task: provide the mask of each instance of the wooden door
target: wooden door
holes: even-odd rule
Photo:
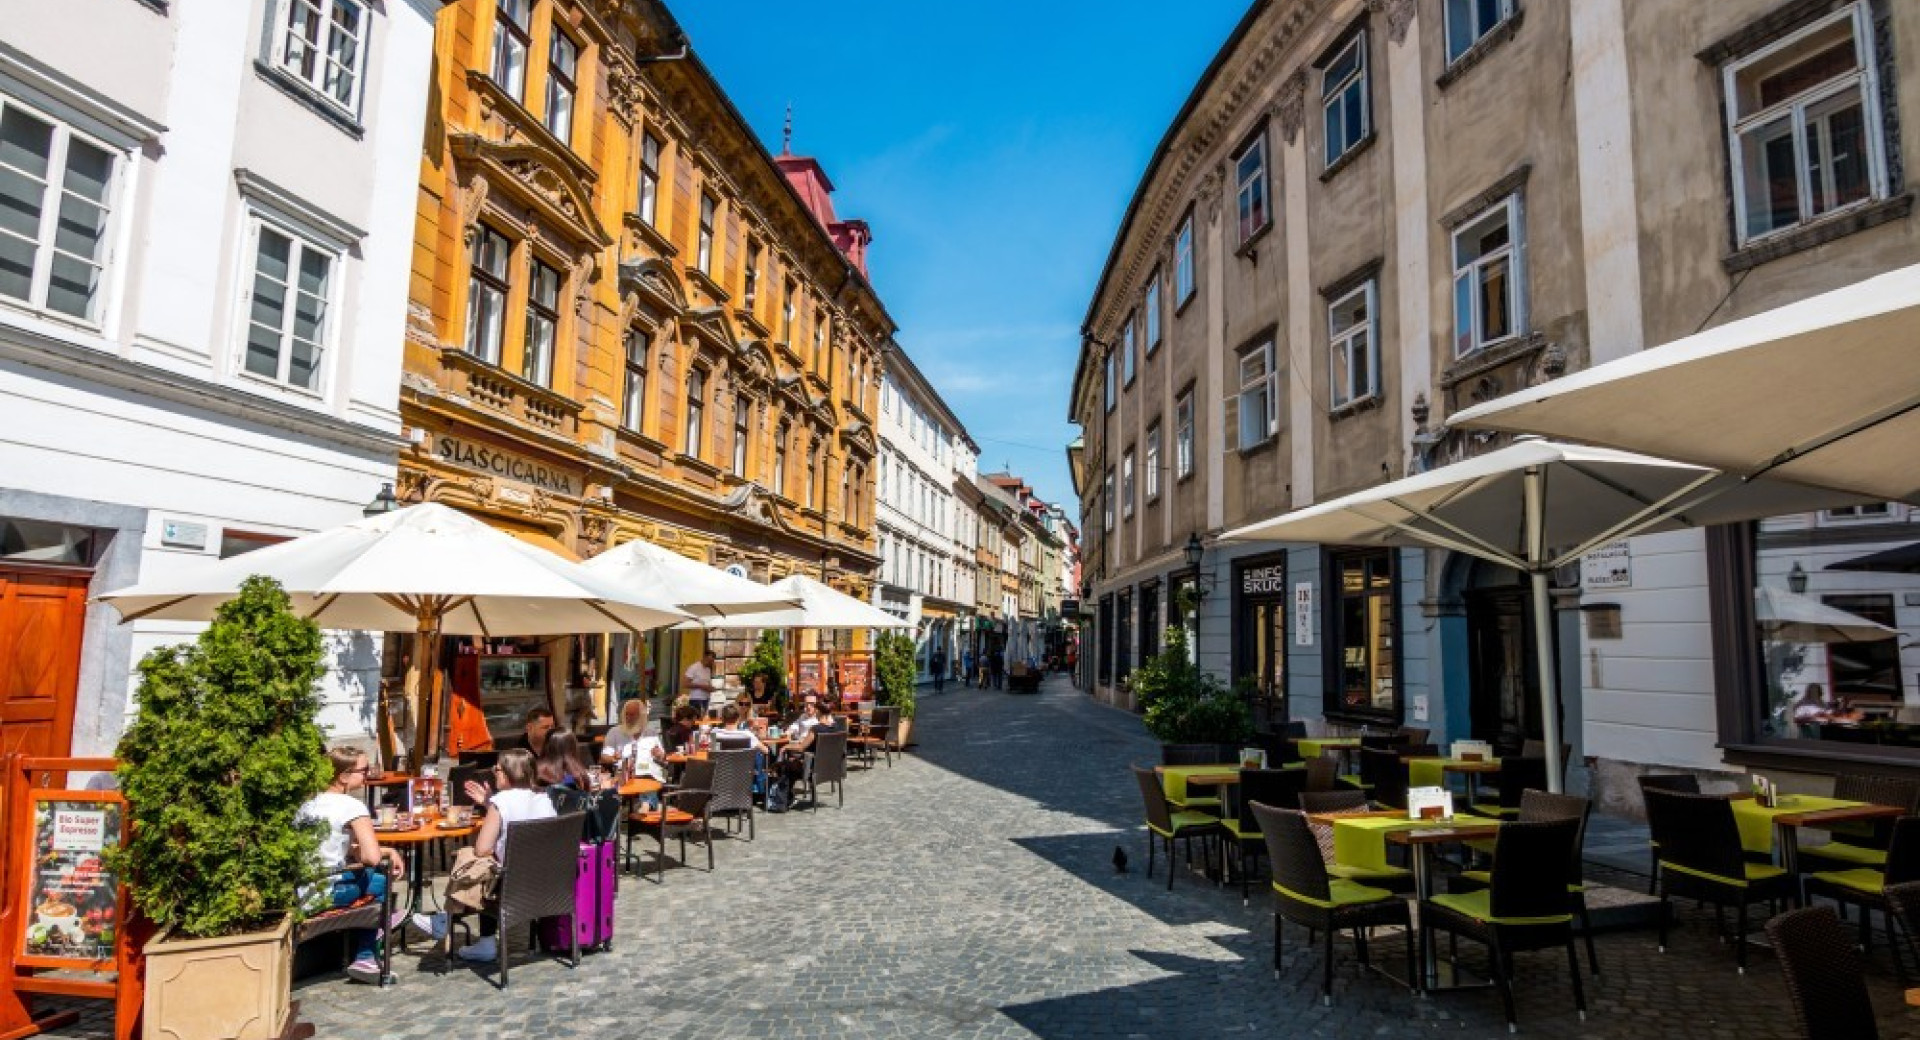
[[[18,751],[41,756],[64,756],[69,754],[89,580],[86,576],[0,569],[0,753]]]

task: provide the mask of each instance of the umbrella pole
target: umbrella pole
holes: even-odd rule
[[[439,753],[439,726],[441,687],[440,669],[437,664],[439,644],[439,614],[423,605],[418,615],[411,663],[417,678],[412,685],[418,692],[413,708],[415,769],[437,758]]]
[[[1564,787],[1558,681],[1555,665],[1554,642],[1544,531],[1544,472],[1537,466],[1525,472],[1524,498],[1531,608],[1535,638],[1548,790],[1552,793],[1562,793]]]

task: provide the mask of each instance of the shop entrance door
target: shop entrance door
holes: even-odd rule
[[[1526,738],[1539,738],[1541,731],[1534,641],[1527,611],[1527,592],[1518,586],[1472,589],[1465,593],[1470,651],[1471,719],[1472,737],[1494,743],[1496,747],[1517,749]]]
[[[0,753],[18,751],[37,756],[64,756],[69,754],[89,577],[80,575],[0,568]]]

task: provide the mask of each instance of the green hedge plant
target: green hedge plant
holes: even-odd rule
[[[297,887],[315,872],[320,833],[294,823],[299,806],[330,782],[331,770],[316,717],[319,705],[316,687],[323,670],[321,636],[316,625],[291,613],[288,597],[273,580],[257,576],[246,581],[239,595],[220,607],[212,624],[193,643],[156,649],[139,664],[138,713],[119,744],[117,778],[128,803],[129,839],[125,849],[109,850],[109,863],[128,883],[139,911],[180,938],[219,937],[270,928],[285,914],[298,911]]]
[[[913,638],[903,634],[889,632],[879,635],[875,647],[875,671],[879,686],[879,702],[897,707],[900,718],[909,719],[914,718],[916,707],[916,647]]]
[[[1144,725],[1160,742],[1171,744],[1206,743],[1233,744],[1247,740],[1254,728],[1246,701],[1196,665],[1189,656],[1186,631],[1178,625],[1165,630],[1162,652],[1142,663],[1130,676],[1132,689],[1144,713]]]
[[[751,654],[738,669],[737,673],[743,689],[751,693],[754,676],[763,675],[767,676],[767,688],[771,692],[774,706],[783,716],[787,710],[789,698],[786,686],[786,654],[780,631],[776,629],[768,629],[763,631]]]

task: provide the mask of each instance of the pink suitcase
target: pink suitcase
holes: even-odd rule
[[[579,847],[575,893],[575,913],[546,919],[541,922],[541,943],[549,951],[559,952],[569,949],[568,928],[576,929],[579,948],[583,951],[611,949],[616,885],[616,845],[612,842],[582,842]]]

